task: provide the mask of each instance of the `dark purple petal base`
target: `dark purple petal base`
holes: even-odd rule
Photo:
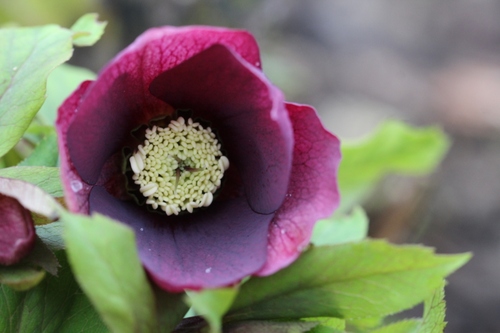
[[[105,214],[130,226],[135,231],[139,252],[143,264],[153,280],[161,287],[170,291],[179,292],[185,289],[198,289],[230,285],[260,269],[266,262],[267,235],[268,227],[273,215],[262,215],[253,212],[243,198],[216,202],[205,211],[197,214],[188,214],[178,217],[170,217],[157,213],[150,212],[139,206],[114,198],[103,187],[95,186],[90,194],[90,205],[91,211],[105,212]]]

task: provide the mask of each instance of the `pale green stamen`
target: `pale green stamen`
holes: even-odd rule
[[[192,213],[195,208],[208,207],[213,201],[213,195],[220,186],[224,173],[229,168],[229,161],[226,156],[222,155],[216,136],[209,128],[204,128],[198,123],[180,117],[176,120],[172,120],[167,128],[155,127],[146,130],[146,139],[143,145],[139,145],[129,160],[133,173],[132,179],[138,185],[143,196],[147,198],[146,202],[154,209],[160,208],[168,215],[178,215],[182,210]]]

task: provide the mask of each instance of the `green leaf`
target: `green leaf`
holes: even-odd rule
[[[159,333],[171,333],[181,321],[184,317],[188,310],[188,305],[184,302],[185,294],[183,293],[178,293],[174,294],[164,291],[154,284],[152,286],[155,295],[156,303],[156,311],[158,315]]]
[[[441,286],[437,288],[433,295],[426,300],[424,304],[424,314],[422,322],[418,333],[442,333],[446,325],[445,319],[446,309],[446,304],[444,298],[444,280]]]
[[[23,263],[29,264],[33,266],[41,268],[53,275],[57,275],[59,263],[54,253],[37,235],[34,247],[30,253],[20,261]]]
[[[442,279],[460,267],[470,258],[470,254],[452,255],[435,255],[431,249],[419,246],[395,246],[382,241],[367,240],[363,242],[313,248],[305,253],[292,265],[269,277],[251,279],[240,287],[240,292],[225,320],[239,320],[286,319],[316,317],[334,317],[343,318],[380,317],[407,309],[421,302],[432,293],[434,289],[440,285]]]
[[[89,332],[94,333],[106,333],[110,331],[103,322],[101,318],[94,308],[85,294],[79,289],[76,290],[72,306],[61,325],[54,333],[85,333]]]
[[[2,168],[14,166],[16,165],[23,160],[23,157],[21,153],[14,148],[13,148],[0,158],[0,165]]]
[[[63,223],[58,221],[48,224],[44,225],[36,226],[36,232],[39,238],[53,251],[62,250],[60,249],[65,249],[64,241],[62,237],[63,231]]]
[[[52,132],[44,137],[38,144],[30,156],[29,156],[18,165],[20,166],[39,166],[56,167],[59,158],[58,149],[57,136],[54,130]]]
[[[54,197],[62,197],[63,193],[62,184],[59,175],[59,168],[51,167],[38,167],[40,166],[30,167],[26,166],[24,167],[13,167],[0,169],[0,177],[14,179],[22,180],[35,185]]]
[[[341,333],[345,331],[346,325],[345,320],[337,318],[332,317],[328,318],[327,316],[322,318],[306,318],[301,320],[308,322],[315,322],[319,324],[308,332],[311,333],[337,333],[337,332]]]
[[[316,326],[309,331],[306,332],[311,333],[345,333],[345,331],[343,330],[338,329],[326,326],[321,325],[317,325],[319,326]]]
[[[346,320],[346,324],[347,329],[350,333],[352,329],[355,332],[364,332],[379,327],[383,324],[385,318],[383,317],[364,317],[362,318],[357,318]]]
[[[211,333],[220,333],[222,328],[222,318],[229,309],[235,298],[238,292],[238,288],[222,288],[220,289],[209,289],[197,292],[193,291],[187,292],[188,297],[187,301],[193,308],[195,312],[205,318],[209,325]]]
[[[72,31],[53,25],[29,28],[6,28],[0,30],[0,157],[8,152],[19,140],[44,102],[46,81],[49,74],[53,69],[70,58],[72,53]]]
[[[133,332],[153,332],[157,326],[155,314],[155,303],[153,294],[144,271],[138,258],[133,231],[127,227],[106,217],[97,214],[90,217],[72,214],[64,212],[61,217],[64,224],[64,237],[70,262],[78,282],[102,317],[107,326],[113,331],[122,333]]]
[[[96,74],[91,71],[84,68],[63,64],[55,69],[49,76],[47,82],[47,98],[41,108],[37,115],[37,119],[43,124],[48,125],[53,125],[55,122],[58,108],[63,102],[83,81],[95,79]]]
[[[306,333],[343,333],[343,331],[338,330],[325,326],[321,326],[322,321],[313,321],[309,322],[296,320],[292,321],[252,320],[247,321],[242,321],[225,323],[223,329],[223,333]],[[196,317],[185,318],[176,328],[172,333],[207,333],[208,325],[206,321],[201,317],[196,316]],[[316,332],[315,328],[321,329]],[[327,330],[321,330],[322,328]]]
[[[323,245],[331,245],[349,242],[359,241],[367,237],[368,229],[368,218],[362,207],[356,207],[350,215],[335,215],[328,219],[319,221],[314,228],[311,240],[313,244],[318,246]]]
[[[12,288],[17,291],[22,291],[27,290],[35,286],[41,282],[45,276],[45,271],[39,268],[32,267],[31,265],[19,264],[11,266],[0,266],[0,283],[8,286]]]
[[[37,124],[36,122],[32,122],[29,126],[25,133],[25,135],[41,136],[46,135],[52,133],[56,130],[55,129],[53,125],[45,125]],[[44,105],[46,105],[52,94],[49,89],[49,85],[50,79],[54,73],[55,72],[61,67],[66,66],[63,64],[55,69],[49,76],[47,83],[47,88],[48,94],[47,98],[42,106],[42,107],[37,114],[37,116],[38,120],[40,116],[40,112],[44,109]]]
[[[74,31],[73,40],[73,44],[76,46],[92,46],[100,39],[104,32],[107,22],[102,22],[98,21],[98,14],[94,13],[90,13],[84,15],[77,20],[70,29]]]
[[[440,162],[447,151],[450,144],[446,135],[438,128],[433,127],[416,129],[398,121],[387,121],[381,125],[377,131],[370,136],[357,142],[343,142],[342,149],[343,160],[340,165],[338,179],[344,207],[348,207],[354,204],[384,176],[389,173],[395,173],[407,175],[422,175],[432,172]]]
[[[52,196],[35,185],[18,179],[4,178],[0,177],[0,193],[16,199],[23,207],[34,213],[42,215],[53,221],[58,217],[62,207]]]
[[[342,188],[353,188],[360,184],[376,181],[387,172],[395,172],[413,175],[429,174],[439,163],[450,145],[446,136],[440,129],[434,127],[417,129],[396,121],[386,121],[373,135],[358,142],[344,143],[342,149],[343,159],[339,174],[339,181]]]
[[[268,321],[244,321],[242,322],[230,323],[224,326],[224,333],[264,333],[262,332],[271,333],[298,333],[315,332],[310,330],[318,325],[318,323],[312,322],[292,321],[288,322]]]
[[[78,286],[72,275],[63,252],[57,254],[62,266],[57,277],[49,275],[36,287],[26,292],[16,292],[12,289],[4,285],[0,286],[0,312],[2,316],[0,323],[0,332],[5,333],[32,332],[55,333],[81,333],[85,332],[102,333],[107,331],[102,322]]]
[[[422,319],[408,319],[400,321],[381,327],[369,332],[372,333],[442,333],[446,325],[445,318],[445,309],[446,307],[444,299],[444,279],[440,285],[429,298],[425,299],[424,310],[424,315]]]
[[[407,319],[390,324],[374,330],[369,333],[423,333],[423,331],[420,331],[419,328],[421,321],[420,319]]]

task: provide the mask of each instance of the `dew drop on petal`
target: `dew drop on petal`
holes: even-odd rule
[[[285,234],[286,232],[286,230],[285,229],[281,229],[281,234]]]
[[[210,273],[212,268],[213,267],[208,267],[205,271],[205,273]]]
[[[77,193],[78,192],[83,188],[83,184],[79,181],[77,180],[73,180],[70,182],[70,186],[73,192]]]
[[[140,231],[143,231],[145,229],[141,228],[140,227]]]

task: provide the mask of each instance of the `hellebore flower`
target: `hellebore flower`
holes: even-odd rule
[[[83,83],[60,107],[57,123],[63,180],[68,207],[75,212],[105,214],[131,227],[135,231],[139,257],[153,281],[166,290],[175,291],[232,285],[248,275],[269,275],[293,262],[307,245],[315,222],[330,215],[338,204],[336,173],[340,157],[338,139],[324,129],[312,107],[284,102],[283,94],[262,74],[258,47],[253,37],[247,32],[211,27],[162,27],[149,30],[114,58],[100,73],[96,81]]]
[[[18,262],[30,252],[34,245],[35,241],[35,231],[34,224],[30,211],[24,208],[18,200],[0,193],[0,265],[11,265]]]

